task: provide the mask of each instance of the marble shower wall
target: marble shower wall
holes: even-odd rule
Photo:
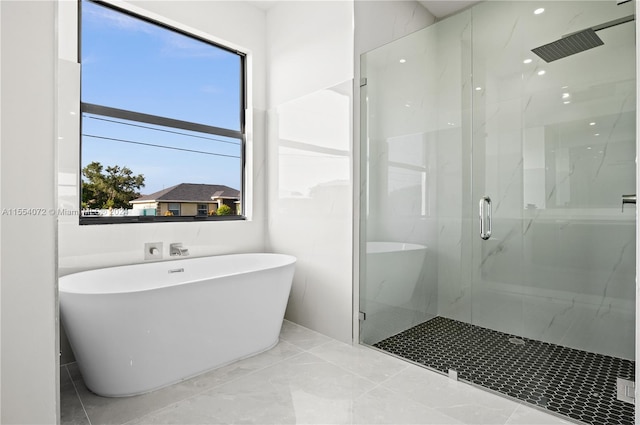
[[[605,45],[549,64],[533,54],[530,49],[559,39],[562,35],[633,13],[632,4],[618,6],[611,2],[484,2],[468,10],[366,55],[368,142],[362,148],[368,159],[366,198],[367,239],[413,242],[429,246],[424,273],[407,308],[413,315],[401,325],[435,314],[531,338],[625,358],[633,358],[635,247],[635,207],[621,211],[621,195],[635,193],[635,68],[634,25],[629,23],[599,32]],[[493,236],[487,242],[479,239],[478,200],[487,194],[493,201]],[[532,13],[542,6],[545,13]]]
[[[621,194],[635,193],[635,69],[634,23],[625,24],[598,32],[605,45],[548,64],[531,52],[532,48],[552,42],[561,36],[633,13],[632,4],[618,6],[611,2],[555,2],[536,2],[484,3],[473,8],[473,200],[489,194],[493,201],[493,237],[485,242],[477,238],[478,226],[474,221],[472,289],[472,317],[475,324],[536,339],[629,359],[633,358],[635,254],[635,207],[621,211]],[[544,13],[534,14],[537,8],[545,8]]]

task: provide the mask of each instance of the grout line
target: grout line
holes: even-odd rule
[[[89,424],[90,425],[92,425],[91,421],[85,407],[77,387],[75,382],[68,369],[67,365],[64,365],[64,367],[70,380],[72,384],[77,397],[80,403],[86,418]]]
[[[521,406],[524,406],[520,403],[518,403],[518,405],[508,417],[504,423],[506,425],[510,424],[510,421],[514,416]]]

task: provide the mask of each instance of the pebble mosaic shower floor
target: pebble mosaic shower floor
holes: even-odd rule
[[[529,403],[586,424],[601,425],[634,424],[634,405],[616,400],[616,378],[634,379],[635,365],[632,361],[596,354],[520,337],[441,317],[437,317],[375,344],[375,347],[433,369],[446,373],[451,369],[457,370],[458,379],[470,382]]]

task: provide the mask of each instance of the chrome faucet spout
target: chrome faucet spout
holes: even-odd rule
[[[190,251],[186,248],[182,247],[182,243],[173,243],[171,244],[170,245],[170,256],[188,256]]]

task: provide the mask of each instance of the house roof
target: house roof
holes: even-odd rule
[[[144,195],[134,200],[129,203],[164,202],[211,202],[213,198],[236,199],[240,199],[240,191],[224,185],[196,184],[187,183],[182,183],[148,195]]]

